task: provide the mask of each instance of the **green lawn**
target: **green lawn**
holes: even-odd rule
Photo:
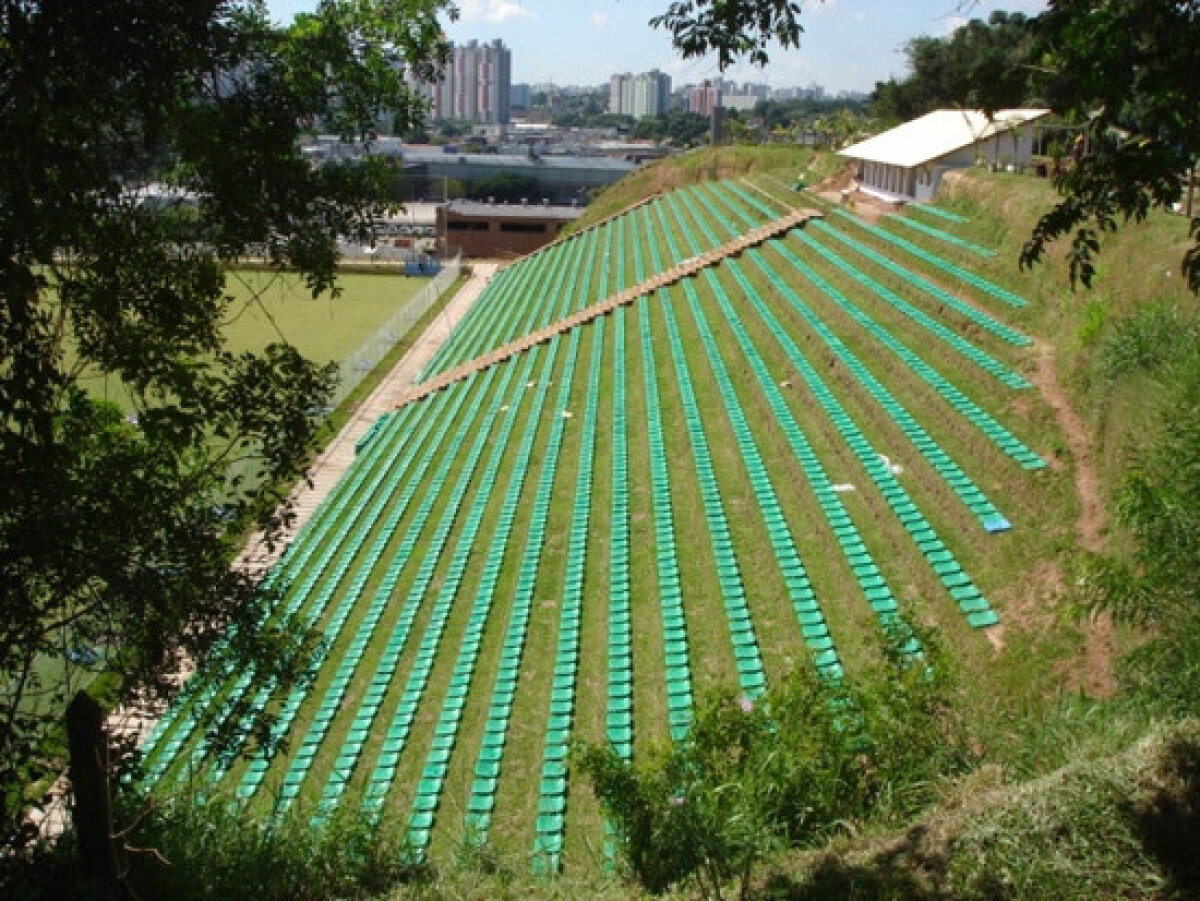
[[[229,349],[235,352],[262,349],[274,341],[285,340],[297,347],[303,355],[319,363],[342,361],[352,354],[430,283],[430,279],[392,274],[345,273],[339,276],[341,294],[335,298],[326,294],[314,299],[297,274],[256,270],[230,270],[226,288],[233,298],[225,324],[225,333]],[[93,396],[116,402],[128,410],[131,406],[123,389],[115,379],[98,376],[85,380]]]
[[[227,288],[235,299],[226,329],[227,339],[232,350],[256,350],[282,338],[293,344],[306,356],[318,362],[339,361],[351,354],[429,283],[430,279],[390,274],[347,273],[338,277],[342,292],[336,299],[325,294],[314,300],[297,275],[235,269],[229,273]]]

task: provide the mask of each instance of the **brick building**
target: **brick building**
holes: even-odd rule
[[[460,251],[467,257],[499,257],[524,255],[554,241],[564,227],[580,217],[585,210],[580,207],[548,205],[493,204],[470,201],[452,201],[438,209],[437,230],[438,241],[446,255],[451,256]]]

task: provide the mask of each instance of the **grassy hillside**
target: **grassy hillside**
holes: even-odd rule
[[[1110,240],[1094,294],[1073,294],[1057,261],[1026,274],[1015,266],[1019,243],[1051,196],[1044,181],[973,171],[949,182],[935,214],[907,209],[900,218],[867,219],[791,186],[837,170],[836,159],[796,150],[733,148],[656,163],[605,193],[571,237],[502,271],[424,375],[443,373],[804,205],[824,217],[479,372],[390,416],[277,570],[284,611],[325,635],[314,682],[283,699],[253,676],[209,667],[148,743],[149,782],[164,790],[191,781],[244,804],[252,817],[358,810],[405,830],[417,854],[448,870],[455,859],[502,861],[511,875],[533,865],[589,881],[605,869],[603,816],[565,754],[573,741],[607,742],[635,761],[687,729],[697,697],[713,686],[734,684],[750,699],[801,666],[834,680],[874,664],[881,630],[914,626],[940,634],[959,674],[958,704],[983,766],[973,785],[1031,779],[1078,760],[1116,755],[1149,725],[1150,713],[1116,711],[1073,693],[1114,693],[1116,655],[1141,637],[1072,615],[1072,569],[1079,549],[1123,544],[1105,516],[1107,490],[1160,425],[1134,380],[1110,377],[1121,320],[1147,303],[1187,303],[1176,273],[1186,231],[1180,221],[1157,217]],[[204,728],[246,703],[279,711],[284,748],[257,747],[249,764],[211,759]],[[819,864],[827,882],[871,855],[868,848]],[[812,861],[780,870],[795,891]],[[987,893],[982,877],[965,875],[964,891]]]

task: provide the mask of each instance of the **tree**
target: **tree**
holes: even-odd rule
[[[909,76],[900,81],[877,82],[871,102],[871,113],[886,120],[908,120],[938,108],[955,107],[993,110],[1024,105],[1038,92],[1034,69],[1030,65],[1033,40],[1030,20],[1021,14],[994,11],[985,22],[975,18],[943,38],[920,36],[909,41],[904,48],[910,70]]]
[[[1055,179],[1063,200],[1040,218],[1020,257],[1023,266],[1039,263],[1051,242],[1071,234],[1068,261],[1072,280],[1091,285],[1102,233],[1114,231],[1120,221],[1143,220],[1152,208],[1169,208],[1182,199],[1188,174],[1200,153],[1200,41],[1200,1],[1163,3],[1155,0],[1053,0],[1035,23],[1042,66],[1049,72],[1048,99],[1052,110],[1083,126],[1075,164]],[[1200,293],[1200,243],[1193,243],[1185,253],[1182,269],[1192,291]],[[1200,217],[1191,221],[1192,237],[1200,242]]]
[[[404,127],[421,121],[421,102],[403,85],[405,73],[432,79],[445,54],[437,14],[450,6],[443,0],[375,4],[364,0],[327,0],[284,30],[271,25],[261,0],[125,0],[101,3],[7,0],[0,9],[0,384],[0,772],[6,841],[21,841],[20,820],[30,789],[61,772],[61,716],[70,692],[90,681],[101,666],[124,693],[165,694],[182,656],[201,661],[223,634],[226,652],[286,681],[304,672],[304,637],[261,620],[272,599],[256,589],[259,573],[229,569],[237,539],[258,526],[274,541],[289,514],[281,492],[305,470],[333,375],[281,341],[256,354],[227,351],[221,323],[238,312],[224,286],[227,266],[250,255],[301,271],[314,295],[333,288],[338,236],[366,237],[382,211],[387,172],[380,166],[309,165],[299,150],[303,122],[356,139],[369,139],[382,111],[391,110]],[[125,408],[95,399],[89,385],[109,386],[129,399]]]

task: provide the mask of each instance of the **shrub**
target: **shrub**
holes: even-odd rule
[[[926,656],[913,658],[899,651],[907,634],[887,641],[882,664],[843,684],[822,680],[809,668],[798,669],[762,698],[752,700],[725,688],[703,699],[687,738],[672,746],[659,748],[637,763],[628,763],[607,746],[582,746],[578,752],[579,769],[589,778],[615,831],[620,854],[631,875],[647,890],[659,892],[692,877],[705,897],[721,897],[722,885],[736,878],[744,895],[756,862],[782,848],[817,844],[852,821],[905,818],[930,801],[937,778],[965,769],[971,761],[963,727],[950,711],[953,683],[939,648],[925,635]]]

